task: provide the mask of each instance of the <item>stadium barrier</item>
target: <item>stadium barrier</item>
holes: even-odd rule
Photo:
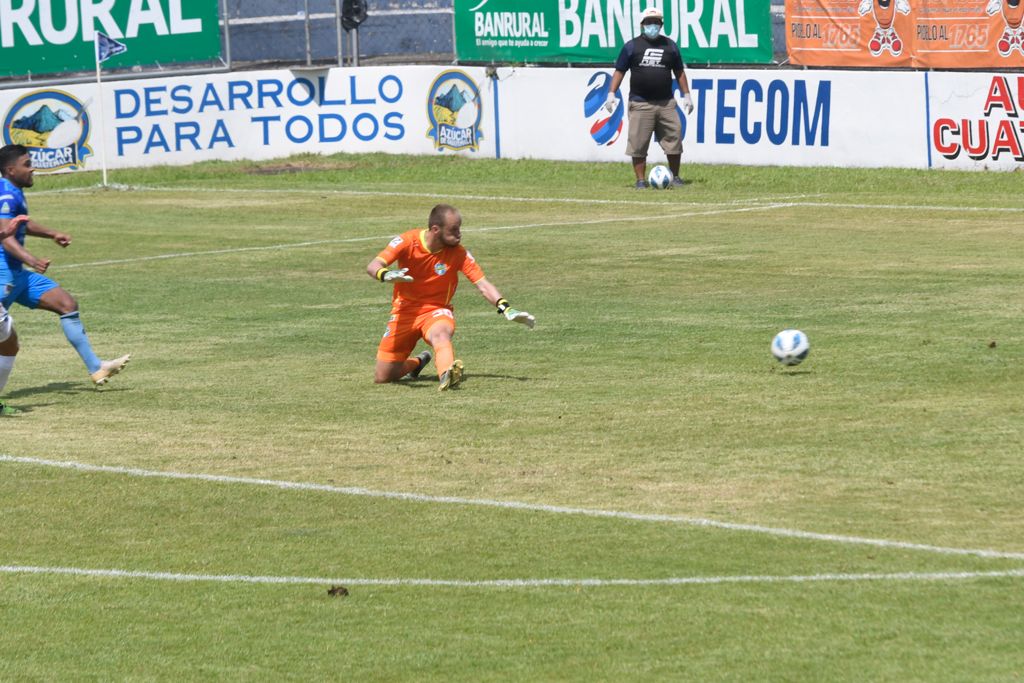
[[[260,71],[197,75],[104,84],[102,94],[104,121],[99,120],[97,84],[0,91],[3,144],[15,142],[31,146],[35,165],[42,171],[97,170],[102,146],[110,169],[219,160],[279,158],[298,153],[376,152],[621,162],[626,159],[624,102],[612,115],[599,106],[606,100],[610,69],[504,68],[499,69],[404,66]],[[684,159],[689,162],[801,166],[938,168],[1015,170],[1024,162],[1018,121],[1024,78],[1006,74],[818,71],[770,71],[755,69],[688,69],[696,110],[684,119]]]

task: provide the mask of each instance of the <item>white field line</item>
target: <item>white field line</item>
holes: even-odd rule
[[[799,207],[848,208],[861,209],[932,211],[969,212],[1024,213],[1024,207],[976,207],[929,205],[909,205],[823,202],[795,201],[789,205]]]
[[[819,194],[807,194],[754,197],[717,202],[678,201],[657,203],[639,200],[571,198],[565,197],[526,197],[493,195],[445,194],[434,192],[409,192],[366,190],[346,190],[303,188],[270,188],[255,190],[251,188],[224,188],[124,185],[111,185],[104,189],[100,184],[88,187],[48,190],[33,192],[32,196],[81,192],[121,191],[128,192],[177,192],[222,194],[226,193],[293,194],[301,195],[307,194],[368,197],[395,197],[439,199],[533,203],[559,203],[593,205],[661,206],[692,206],[696,207],[729,206],[739,203],[756,203],[809,198],[823,196]]]
[[[995,559],[1024,560],[1024,552],[947,547],[890,540],[813,532],[674,515],[654,514],[560,506],[533,503],[374,490],[357,487],[343,487],[321,484],[219,475],[147,470],[135,468],[95,465],[71,461],[59,461],[35,458],[0,455],[0,463],[14,463],[95,473],[106,473],[134,476],[261,486],[290,490],[312,491],[437,504],[473,506],[536,512],[619,519],[641,522],[666,523],[761,534],[773,536],[842,544],[874,546],[888,549],[929,552],[945,555],[972,556]]]
[[[184,582],[214,582],[255,584],[318,585],[339,584],[349,586],[387,586],[483,588],[603,587],[607,586],[626,587],[737,584],[764,584],[884,581],[954,581],[1024,577],[1024,569],[981,572],[842,573],[802,575],[753,575],[650,578],[551,578],[471,580],[414,578],[364,578],[354,577],[336,578],[322,577],[194,574],[106,569],[0,565],[0,574],[29,574],[62,575],[98,578],[133,579]]]
[[[637,200],[591,199],[556,197],[539,197],[535,198],[479,195],[442,195],[435,193],[393,192],[295,188],[259,189],[261,194],[330,194],[347,196],[437,198],[470,200],[536,203],[562,203],[592,205],[639,205],[648,207],[657,206],[686,206],[703,207],[770,202],[788,202],[785,206],[890,210],[971,212],[1024,213],[1024,207],[973,207],[938,205],[850,203],[805,200],[822,194],[783,195],[737,199],[726,202],[675,202],[671,204]],[[253,189],[237,188],[207,188],[113,185],[105,190],[164,192],[214,193],[253,193]],[[33,196],[79,192],[105,191],[100,185],[81,188],[74,188],[33,192]]]
[[[161,260],[261,251],[273,251],[322,245],[374,241],[383,243],[393,238],[394,234],[384,236],[373,236],[311,241],[252,247],[243,247],[196,252],[183,252],[131,258],[67,264],[54,269],[60,270],[125,264]],[[600,219],[585,221],[576,220],[560,222],[534,223],[464,229],[465,233],[478,233],[516,230],[530,228],[595,225],[613,223],[659,220],[771,210],[788,206],[791,204],[780,203],[701,211],[691,211],[679,213]]]

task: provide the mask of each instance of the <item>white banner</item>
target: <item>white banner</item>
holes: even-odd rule
[[[0,91],[1,142],[27,145],[40,171],[99,169],[100,146],[104,144],[109,168],[124,168],[218,160],[280,158],[299,153],[375,152],[626,162],[628,77],[615,112],[604,110],[611,70],[591,68],[501,68],[490,78],[482,68],[402,67],[249,72],[104,83],[103,90],[105,121],[100,126],[96,84]],[[684,118],[684,162],[795,166],[1016,169],[1024,162],[1018,120],[1024,101],[1024,77],[1001,74],[687,69],[695,110]],[[665,157],[655,143],[648,158],[655,163]]]
[[[923,80],[920,74],[906,73],[686,69],[695,110],[684,119],[684,162],[796,166],[925,167],[927,158]],[[624,162],[628,124],[625,110],[629,87],[628,76],[620,89],[620,106],[612,115],[599,106],[605,102],[611,69],[519,69],[506,74],[501,69],[501,149],[504,156]],[[665,159],[658,145],[652,143],[650,160]]]
[[[930,159],[928,165],[940,168],[1018,170],[1024,163],[1021,116],[1024,112],[1024,76],[1013,74],[932,72],[924,74],[928,90]]]
[[[2,144],[19,143],[30,147],[35,165],[43,171],[99,169],[99,145],[105,145],[108,167],[117,168],[190,163],[209,160],[268,159],[300,153],[377,152],[495,156],[491,83],[480,69],[450,69],[434,67],[373,68],[248,72],[103,83],[104,121],[100,126],[96,84],[41,89],[0,91],[0,110],[3,114]]]

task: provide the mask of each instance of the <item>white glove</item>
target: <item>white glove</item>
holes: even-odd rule
[[[691,97],[688,91],[682,96],[681,101],[681,106],[683,110],[686,115],[690,115],[693,110],[693,105]]]
[[[609,93],[609,97],[603,106],[609,113],[613,113],[618,105],[618,100],[615,93]]]
[[[517,322],[525,325],[532,330],[535,325],[535,317],[527,312],[518,310],[513,308],[507,308],[503,313],[506,319],[513,322]]]
[[[382,281],[386,283],[391,282],[413,282],[415,278],[407,275],[408,267],[396,270],[390,270],[383,275]]]

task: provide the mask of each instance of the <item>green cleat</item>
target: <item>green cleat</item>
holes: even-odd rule
[[[461,360],[456,359],[450,368],[443,373],[440,377],[439,391],[445,391],[454,388],[462,381],[464,366]]]
[[[0,416],[13,416],[21,413],[22,411],[4,403],[0,403]]]

